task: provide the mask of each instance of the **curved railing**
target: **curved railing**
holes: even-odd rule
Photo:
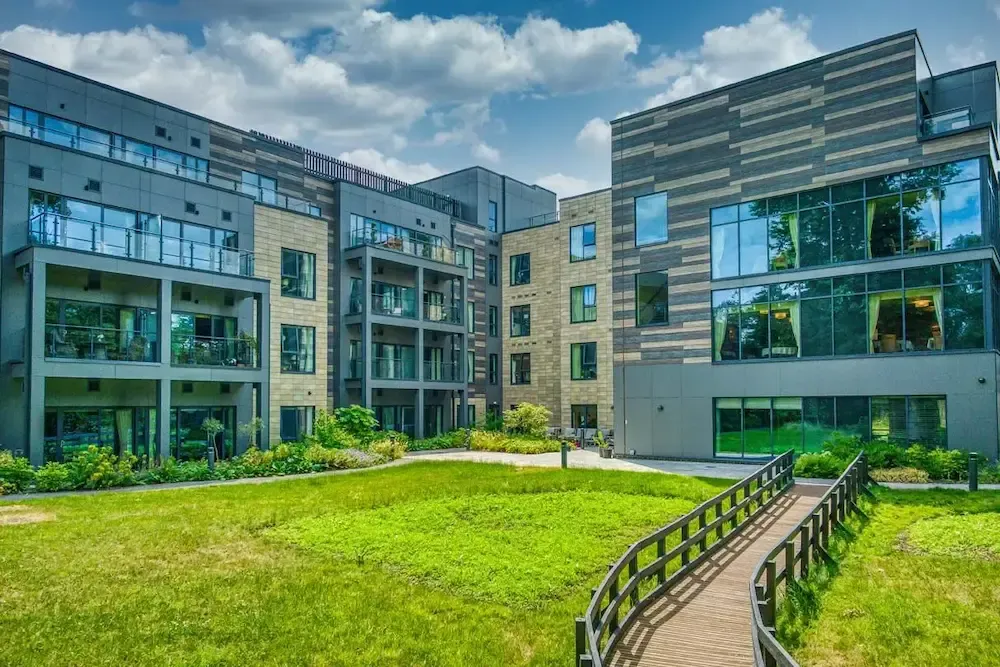
[[[831,559],[828,550],[830,535],[834,528],[844,522],[850,514],[864,515],[857,502],[860,494],[872,495],[868,487],[870,482],[865,454],[861,452],[838,479],[824,494],[810,513],[799,522],[756,566],[750,582],[750,594],[752,619],[751,630],[753,642],[755,667],[800,667],[775,638],[775,621],[777,613],[778,588],[783,582],[786,587],[796,579],[796,565],[798,565],[798,577],[803,578],[808,575],[811,562]]]
[[[792,485],[793,452],[789,451],[777,457],[741,481],[664,527],[641,539],[628,548],[620,559],[609,567],[609,572],[594,591],[584,617],[576,619],[576,664],[580,667],[603,667],[628,626],[636,619],[641,611],[699,565],[718,548],[729,541],[755,516]],[[667,541],[679,534],[678,543],[667,551]],[[679,559],[679,567],[667,576],[672,563]],[[645,552],[655,547],[655,556]],[[622,585],[622,577],[627,571],[627,578]],[[697,552],[692,559],[691,551]]]

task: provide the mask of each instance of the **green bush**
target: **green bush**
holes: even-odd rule
[[[809,453],[800,455],[795,463],[794,474],[799,477],[808,478],[835,479],[846,469],[849,461],[838,457],[828,451],[818,453]]]
[[[552,414],[546,407],[525,402],[519,404],[514,408],[506,411],[503,416],[503,424],[507,433],[541,438],[545,436]]]
[[[22,493],[28,489],[34,479],[34,471],[28,459],[23,457],[15,457],[10,451],[0,450],[0,495]]]
[[[930,449],[919,444],[906,448],[906,465],[926,471],[931,479],[957,481],[967,477],[968,461],[968,453],[961,450],[949,450],[937,448]]]
[[[910,467],[896,467],[898,468],[878,469],[874,469],[870,471],[870,477],[877,482],[925,483],[931,479],[926,471]]]
[[[42,492],[57,492],[71,489],[69,472],[64,464],[56,462],[49,462],[35,471],[34,481],[36,490]]]
[[[387,461],[391,461],[399,459],[403,457],[407,450],[407,439],[396,437],[390,435],[389,437],[383,437],[373,443],[369,448],[370,453]]]
[[[358,448],[361,444],[360,439],[351,435],[348,431],[338,420],[336,416],[324,410],[320,410],[314,421],[313,433],[309,440],[329,448]]]
[[[537,454],[549,452],[556,452],[560,450],[560,442],[554,439],[526,437],[486,431],[474,430],[471,434],[471,449],[477,451],[500,452],[523,454]]]
[[[99,447],[91,445],[65,464],[68,474],[70,489],[99,489],[133,485],[138,483],[134,467],[137,462],[137,457],[129,455],[118,458],[110,447]]]
[[[357,405],[353,405],[336,409],[334,414],[337,424],[349,435],[357,439],[363,444],[370,442],[374,437],[375,431],[379,425],[373,410]]]

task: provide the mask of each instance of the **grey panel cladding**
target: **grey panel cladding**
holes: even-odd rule
[[[915,35],[899,35],[613,122],[612,127],[612,191],[614,323],[614,347],[616,364],[653,361],[710,360],[710,231],[708,213],[713,207],[946,161],[989,154],[988,136],[949,143],[949,138],[918,142]],[[634,274],[653,270],[668,270],[669,325],[638,330],[634,328]],[[638,248],[634,244],[634,197],[660,191],[669,192],[668,243]]]
[[[474,278],[469,281],[467,293],[468,300],[474,302],[474,321],[475,333],[470,336],[468,350],[475,352],[475,381],[470,387],[470,398],[480,398],[486,396],[490,389],[495,389],[488,384],[487,371],[488,358],[487,349],[488,324],[487,281],[486,269],[488,253],[498,254],[500,249],[487,243],[487,237],[493,237],[485,228],[474,225],[458,223],[453,226],[453,245],[472,248],[474,252]]]

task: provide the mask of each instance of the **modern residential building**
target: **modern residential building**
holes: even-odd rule
[[[997,457],[1000,312],[998,272],[997,133],[998,76],[995,62],[939,74],[930,70],[916,32],[905,32],[616,120],[612,124],[612,188],[616,450],[640,456],[697,458],[762,456],[791,449],[813,451],[834,430],[867,438],[967,448]]]
[[[557,207],[554,193],[475,167],[416,187],[258,132],[241,130],[5,52],[0,52],[0,426],[0,446],[29,456],[34,464],[60,459],[92,443],[147,457],[201,458],[209,445],[204,420],[217,418],[223,429],[212,444],[222,458],[245,448],[250,437],[238,427],[260,415],[266,428],[255,436],[260,444],[298,438],[310,430],[317,410],[355,402],[372,407],[383,426],[422,436],[472,421],[501,400],[501,386],[488,382],[488,354],[502,354],[499,337],[488,335],[489,306],[500,307],[500,232]]]
[[[503,407],[507,408],[525,401],[547,406],[553,414],[553,425],[610,430],[614,425],[612,395],[612,262],[611,189],[606,189],[560,200],[559,213],[533,217],[527,226],[504,233],[502,265],[509,271],[503,289],[503,303],[499,322],[506,359],[489,362],[492,373],[504,376]]]

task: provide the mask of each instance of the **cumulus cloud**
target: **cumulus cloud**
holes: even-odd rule
[[[651,108],[734,82],[788,66],[819,56],[822,52],[812,43],[810,36],[811,22],[803,17],[789,19],[781,8],[772,8],[755,14],[745,23],[735,26],[720,26],[704,33],[699,47],[693,51],[660,56],[650,65],[637,71],[635,79],[638,84],[645,86],[665,86],[664,90],[648,99],[645,106]]]
[[[445,172],[426,162],[417,164],[407,163],[393,157],[387,157],[378,150],[370,148],[365,148],[340,153],[338,159],[355,164],[409,183],[416,183],[432,179]]]
[[[575,141],[577,146],[584,150],[597,153],[606,153],[610,150],[611,138],[611,130],[609,122],[600,117],[596,117],[589,120],[579,132],[576,137]]]
[[[259,33],[248,33],[224,24],[204,29],[204,46],[195,46],[183,35],[161,31],[151,26],[126,32],[110,31],[75,34],[22,26],[0,34],[0,47],[242,128],[254,128],[292,141],[305,142],[321,148],[377,139],[389,140],[394,132],[404,131],[425,114],[430,104],[418,95],[409,95],[352,79],[342,65],[321,55],[301,54],[285,41]]]
[[[476,159],[494,163],[500,162],[500,151],[484,142],[480,142],[473,147],[472,154]]]
[[[555,192],[559,199],[599,189],[603,187],[607,187],[607,184],[598,184],[584,179],[566,175],[559,173],[554,173],[537,179],[536,183],[545,188]]]
[[[959,46],[952,44],[946,45],[946,56],[950,64],[957,68],[963,68],[981,64],[987,61],[985,42],[982,37],[976,36],[967,44],[963,46]]]

